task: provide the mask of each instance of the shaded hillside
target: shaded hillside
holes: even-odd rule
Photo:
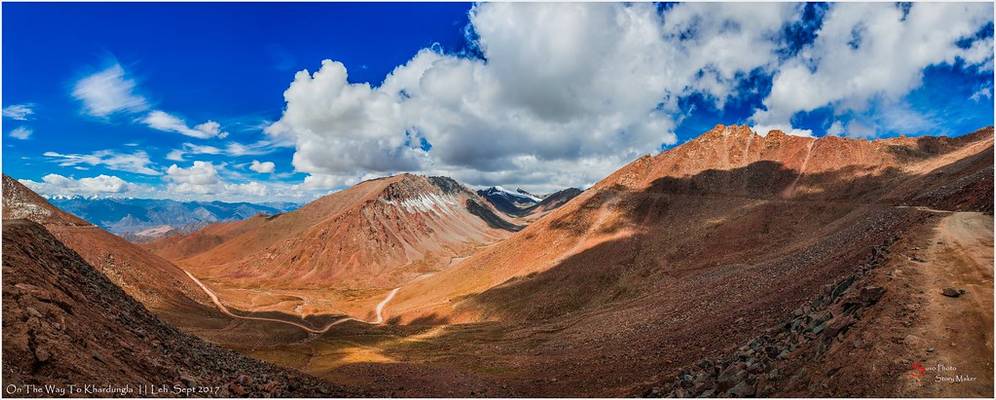
[[[3,220],[25,218],[41,224],[64,244],[78,253],[91,265],[95,267],[113,282],[154,311],[165,317],[169,314],[181,319],[185,314],[216,315],[209,299],[181,270],[168,261],[114,235],[60,210],[12,178],[3,174]]]
[[[542,213],[551,211],[565,204],[572,199],[582,193],[582,190],[575,188],[568,188],[551,194],[545,197],[538,203],[530,207],[525,210],[526,214]]]
[[[412,309],[487,289],[525,275],[550,269],[603,244],[645,241],[640,247],[664,252],[635,258],[631,249],[578,264],[597,265],[607,279],[617,280],[619,276],[607,272],[605,263],[641,263],[650,271],[675,263],[702,265],[719,256],[728,262],[744,257],[717,249],[702,249],[702,242],[716,242],[717,237],[729,238],[718,243],[743,243],[744,248],[766,258],[782,252],[802,238],[818,238],[826,235],[827,224],[848,214],[858,206],[917,204],[925,205],[941,185],[951,192],[953,183],[933,180],[917,186],[918,182],[941,168],[958,169],[958,174],[971,177],[958,184],[981,190],[968,197],[991,198],[991,187],[984,184],[992,175],[992,128],[961,138],[901,138],[871,141],[826,137],[819,139],[789,136],[777,131],[761,136],[744,127],[719,126],[692,141],[654,157],[647,156],[634,161],[516,235],[473,256],[446,271],[419,282],[409,291],[402,290],[397,299],[402,304],[412,297]],[[528,302],[528,297],[546,295],[546,291],[524,290],[518,301]],[[553,290],[575,290],[576,285],[560,282]],[[602,292],[581,290],[585,299]],[[730,234],[709,233],[709,230],[730,230]],[[900,189],[904,198],[921,200],[917,203],[898,198]],[[637,290],[620,283],[628,291]]]
[[[347,392],[326,382],[246,357],[232,351],[219,348],[182,332],[162,322],[39,225],[27,220],[4,220],[3,229],[3,378],[5,385],[71,385],[137,389],[139,384],[177,386],[185,388],[215,387],[217,392],[194,394],[200,396],[220,397],[233,396],[345,396]],[[131,397],[144,396],[136,391],[123,394]],[[167,396],[178,396],[182,393],[168,393]]]

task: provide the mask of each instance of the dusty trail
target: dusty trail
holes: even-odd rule
[[[315,329],[303,324],[292,321],[274,318],[239,315],[231,312],[220,300],[214,292],[188,271],[184,271],[186,275],[202,289],[220,311],[226,315],[237,319],[265,321],[282,323],[292,325],[314,334],[321,334],[326,332],[334,326],[349,321],[355,321],[374,325],[383,323],[383,309],[390,300],[392,300],[400,288],[393,289],[376,307],[376,313],[377,319],[372,322],[357,319],[350,317],[345,317],[332,322],[320,329]]]
[[[395,288],[389,292],[387,296],[379,303],[377,305],[375,309],[376,317],[375,321],[372,322],[372,324],[380,324],[384,322],[383,313],[383,309],[386,305],[386,304],[392,300],[400,289],[401,288]]]
[[[927,304],[924,310],[925,324],[918,334],[931,346],[936,348],[928,359],[927,367],[942,365],[953,369],[931,372],[931,378],[945,380],[929,382],[918,395],[942,397],[978,396],[989,397],[993,395],[993,267],[994,263],[993,244],[993,217],[975,212],[952,212],[938,223],[929,247],[926,251],[927,262],[924,269]],[[946,288],[966,291],[961,296],[954,298],[943,296],[942,291]],[[958,382],[947,381],[958,377],[969,379]]]

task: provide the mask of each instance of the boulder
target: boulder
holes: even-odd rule
[[[868,286],[863,288],[862,288],[859,296],[861,300],[866,306],[874,304],[878,302],[884,294],[886,290],[884,288],[876,286]]]

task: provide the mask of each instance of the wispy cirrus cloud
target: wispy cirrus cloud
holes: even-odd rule
[[[982,101],[984,99],[993,99],[993,87],[992,83],[988,83],[981,87],[970,96],[970,99],[976,102]]]
[[[23,121],[28,120],[34,113],[34,104],[14,104],[3,108],[2,111],[2,116],[6,118],[10,118],[14,120]]]
[[[222,149],[213,146],[205,145],[198,145],[190,143],[183,143],[181,148],[172,150],[167,154],[166,159],[173,161],[183,161],[185,156],[189,154],[202,155],[217,155],[222,153]]]
[[[211,120],[191,126],[182,118],[171,113],[157,109],[144,113],[151,108],[148,100],[137,92],[137,84],[120,64],[116,63],[107,68],[77,81],[72,92],[73,97],[82,102],[84,112],[92,116],[104,118],[117,113],[132,114],[145,114],[134,120],[156,130],[172,132],[199,139],[223,138],[228,135],[219,122]]]
[[[187,124],[184,119],[160,110],[154,110],[141,119],[141,122],[151,128],[163,131],[179,133],[183,135],[201,139],[218,138],[222,138],[227,137],[228,133],[221,130],[221,126],[218,122],[210,120],[192,127]]]
[[[261,140],[256,142],[248,144],[244,144],[236,142],[231,142],[227,144],[225,150],[227,155],[236,156],[261,155],[272,153],[279,147],[288,146],[293,144],[281,144],[278,142],[267,140]]]
[[[171,150],[165,158],[172,161],[183,161],[187,155],[225,155],[234,157],[258,155],[263,155],[271,153],[279,147],[272,142],[267,140],[263,140],[248,144],[244,144],[232,141],[228,143],[222,148],[206,145],[198,145],[190,143],[183,143],[181,148]]]
[[[133,113],[143,111],[149,108],[148,102],[143,96],[136,94],[136,82],[127,76],[125,71],[120,64],[116,63],[101,71],[83,78],[75,83],[72,94],[75,98],[83,103],[84,110],[87,114],[97,117],[106,117],[114,113],[123,112]]]
[[[86,154],[66,154],[50,151],[43,153],[43,156],[48,158],[58,163],[58,165],[66,167],[83,165],[98,166],[113,170],[153,176],[161,175],[162,173],[152,168],[153,165],[147,153],[141,150],[131,153],[122,153],[111,150],[101,150]]]

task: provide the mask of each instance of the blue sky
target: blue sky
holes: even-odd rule
[[[763,134],[772,128],[816,136],[831,134],[865,138],[928,134],[959,135],[993,123],[992,4],[903,7],[899,5],[740,5],[475,5],[467,3],[397,4],[239,4],[143,3],[46,4],[4,3],[3,11],[3,170],[45,194],[303,201],[367,178],[405,171],[449,175],[475,186],[498,184],[538,191],[590,184],[638,155],[679,144],[718,124],[747,123]]]

